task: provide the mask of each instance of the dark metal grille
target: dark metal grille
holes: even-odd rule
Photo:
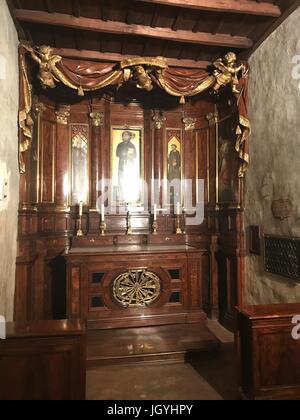
[[[265,236],[265,271],[268,272],[296,280],[300,280],[300,238],[291,238],[271,236]]]

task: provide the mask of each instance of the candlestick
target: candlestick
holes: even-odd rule
[[[79,204],[79,219],[78,224],[77,237],[81,237],[83,236],[82,225],[83,208],[83,204],[82,200]]]
[[[154,204],[154,221],[157,221],[157,204]]]
[[[182,211],[183,217],[183,233],[185,236],[186,232],[186,211],[184,207],[183,207]]]
[[[180,213],[180,204],[181,203],[177,202],[177,207],[176,224],[176,234],[179,235],[183,233],[181,228]]]
[[[180,224],[180,215],[177,215],[176,224],[177,228],[176,226],[176,234],[179,235],[183,234]]]
[[[107,225],[106,225],[105,221],[101,221],[100,226],[100,232],[101,236],[105,236],[105,233]]]
[[[127,230],[126,234],[128,235],[132,235],[133,231],[132,232],[131,218],[131,214],[129,210],[128,209],[127,216]]]
[[[153,235],[157,235],[158,225],[157,221],[155,220],[154,219],[152,226],[152,233]]]
[[[100,232],[101,236],[105,236],[105,232],[107,227],[105,220],[105,207],[103,203],[101,206],[100,227]]]

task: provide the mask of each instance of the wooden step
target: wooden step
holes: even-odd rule
[[[196,324],[187,324],[147,327],[92,331],[88,332],[87,361],[87,368],[93,368],[99,366],[115,364],[142,363],[170,363],[187,361],[202,352],[218,350],[220,343],[204,323],[198,323]]]

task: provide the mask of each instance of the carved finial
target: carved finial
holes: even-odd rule
[[[92,123],[94,127],[99,127],[103,126],[104,120],[104,113],[102,112],[91,112],[89,115],[92,120]]]
[[[163,128],[163,126],[166,121],[166,117],[165,117],[162,112],[161,114],[155,114],[152,119],[154,123],[155,128],[159,130]]]
[[[214,112],[216,113],[209,113],[206,117],[206,118],[208,121],[210,126],[216,125],[219,121],[219,116],[218,112]]]
[[[182,121],[185,127],[185,131],[190,131],[195,129],[197,121],[197,118],[188,117],[184,117]]]
[[[40,115],[44,114],[43,113],[46,109],[46,108],[45,104],[37,100],[39,99],[35,98],[34,100],[33,109],[34,110],[36,114]]]
[[[56,111],[56,115],[57,123],[63,125],[68,125],[68,120],[70,116],[70,112],[68,111]]]

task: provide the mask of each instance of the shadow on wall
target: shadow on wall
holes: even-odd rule
[[[221,345],[221,351],[203,353],[203,354],[197,357],[197,359],[189,360],[188,361],[201,377],[205,379],[218,394],[225,400],[235,400],[239,399],[238,392],[238,365],[236,352],[234,343],[227,343]]]
[[[66,319],[67,316],[66,311],[66,262],[64,256],[59,256],[50,261],[49,266],[51,270],[52,294],[52,309],[53,319],[57,320],[62,319]]]

